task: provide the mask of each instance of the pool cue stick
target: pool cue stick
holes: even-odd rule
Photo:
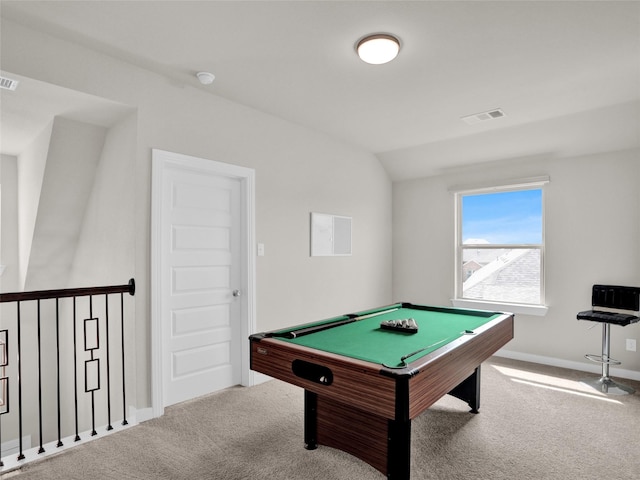
[[[391,366],[383,363],[382,365],[387,368],[394,369],[398,369],[407,367],[406,360],[415,355],[431,348],[435,346],[443,343],[451,339],[453,337],[447,337],[447,338],[440,340],[425,347],[410,353],[401,357],[399,366]]]
[[[299,329],[281,333],[273,333],[268,335],[268,337],[278,337],[291,339],[329,329],[373,317],[398,310],[400,308],[398,307],[393,308],[357,317],[352,317],[334,322]]]
[[[402,357],[401,358],[401,363],[405,363],[406,359],[407,359],[415,355],[433,347],[442,343],[450,339],[446,338],[420,349],[413,352]]]
[[[406,355],[402,356],[400,360],[401,366],[395,367],[383,364],[386,368],[403,368],[406,364],[406,360],[411,357],[415,355],[433,347],[442,343],[447,342],[454,339],[454,338],[458,338],[458,335],[454,335],[441,340],[430,345],[415,351]],[[460,335],[475,335],[475,332],[471,330],[465,330],[461,332],[460,331]]]
[[[389,309],[377,312],[373,312],[373,313],[360,316],[354,318],[358,321],[365,319],[370,318],[388,313],[399,310],[400,307],[395,307]]]
[[[357,320],[354,318],[346,318],[348,319],[340,320],[335,322],[313,326],[291,331],[280,333],[274,333],[267,335],[270,337],[278,337],[287,338],[291,339],[325,330],[355,322]]]

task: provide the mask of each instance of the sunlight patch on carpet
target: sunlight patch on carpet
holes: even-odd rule
[[[622,402],[606,397],[604,394],[581,382],[561,377],[557,377],[528,371],[495,365],[491,366],[504,375],[510,377],[513,382],[565,393],[622,405]]]

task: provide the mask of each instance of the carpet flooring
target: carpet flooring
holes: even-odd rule
[[[413,421],[411,480],[571,480],[637,480],[640,476],[640,382],[623,381],[637,390],[634,395],[616,396],[597,393],[578,381],[592,374],[493,357],[483,365],[481,406],[479,415],[469,414],[467,404],[447,395]],[[167,408],[164,416],[30,464],[4,476],[17,480],[150,480],[154,479],[183,480],[211,479],[220,480],[383,480],[385,476],[365,463],[343,452],[321,446],[315,451],[306,451],[303,446],[303,390],[279,381],[271,381],[252,388],[237,387]]]

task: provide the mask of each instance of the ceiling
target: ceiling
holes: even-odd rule
[[[2,18],[75,41],[195,87],[326,134],[376,154],[394,181],[424,176],[475,163],[543,155],[564,156],[640,147],[640,2],[590,1],[221,1],[1,1]],[[358,59],[353,46],[363,35],[385,31],[399,36],[402,46],[399,56],[387,65],[368,65]],[[506,117],[471,125],[466,124],[460,117],[501,107]],[[200,86],[194,74],[199,71],[210,71],[217,77],[211,86]],[[2,123],[10,122],[3,92]]]
[[[25,77],[11,73],[6,77],[19,82],[15,91],[0,90],[0,153],[17,156],[50,124],[55,116],[61,116],[68,119],[108,128],[114,125],[125,116],[133,111],[132,108],[108,100]]]

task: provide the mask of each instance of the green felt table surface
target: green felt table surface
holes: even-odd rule
[[[401,359],[405,355],[425,349],[405,360],[408,364],[455,340],[498,317],[502,313],[442,308],[425,309],[400,307],[385,313],[375,314],[394,307],[390,306],[383,309],[357,313],[362,316],[374,313],[374,316],[336,327],[289,339],[281,339],[296,344],[340,355],[393,367],[403,366]],[[418,323],[418,332],[413,334],[382,329],[380,327],[381,321],[412,318]],[[343,319],[347,317],[338,317],[327,322]],[[316,322],[317,326],[324,322]]]

